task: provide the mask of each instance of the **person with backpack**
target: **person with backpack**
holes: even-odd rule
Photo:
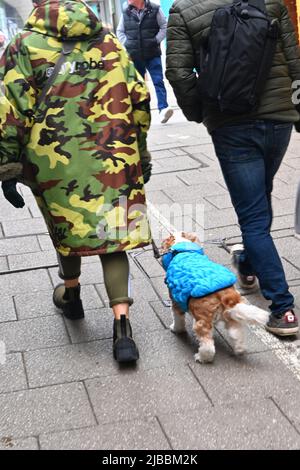
[[[17,208],[25,204],[15,186],[18,180],[30,187],[41,211],[58,254],[59,276],[65,281],[54,289],[53,300],[55,304],[70,321],[84,318],[79,281],[82,256],[100,255],[105,285],[114,315],[113,340],[113,355],[118,362],[135,362],[139,357],[139,351],[133,339],[128,307],[133,303],[129,289],[129,265],[126,251],[150,244],[151,238],[146,213],[144,185],[151,176],[151,157],[147,149],[147,133],[150,123],[149,94],[145,85],[125,51],[115,36],[103,28],[101,22],[82,0],[35,0],[34,9],[23,29],[8,46],[0,62],[0,179],[5,197]]]
[[[167,93],[164,82],[163,71],[161,57],[161,42],[165,39],[167,22],[162,10],[160,6],[147,0],[128,0],[128,5],[125,1],[125,7],[117,28],[117,37],[127,50],[131,57],[139,73],[144,77],[147,69],[150,75],[154,85],[156,94],[161,123],[167,123],[173,114],[173,110],[169,106],[167,100]]]
[[[299,130],[299,104],[293,102],[293,82],[300,79],[300,52],[294,28],[283,0],[251,0],[247,1],[219,0],[176,0],[170,10],[167,32],[167,62],[166,75],[172,86],[179,105],[188,120],[204,123],[211,135],[218,160],[229,191],[232,203],[237,214],[244,244],[232,247],[233,262],[237,268],[240,285],[245,289],[255,289],[258,279],[261,291],[265,298],[271,301],[269,322],[266,327],[268,331],[280,336],[295,335],[298,331],[298,320],[294,310],[294,299],[289,290],[282,264],[270,233],[272,218],[271,196],[274,177],[279,168],[289,143],[294,123]]]

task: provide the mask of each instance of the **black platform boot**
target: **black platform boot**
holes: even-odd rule
[[[53,302],[56,307],[62,310],[65,317],[70,320],[78,320],[84,318],[84,312],[81,299],[80,298],[80,285],[73,288],[66,288],[64,284],[60,284],[55,287],[53,294]]]
[[[132,337],[132,329],[128,318],[126,318],[126,315],[121,315],[119,320],[114,319],[113,338],[113,352],[114,358],[117,362],[122,363],[136,362],[139,358],[139,352],[137,347]]]

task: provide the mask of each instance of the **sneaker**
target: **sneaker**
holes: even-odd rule
[[[235,244],[237,245],[233,245],[231,249],[232,261],[233,266],[237,269],[237,274],[238,280],[240,287],[246,290],[251,290],[258,289],[259,285],[257,279],[255,275],[245,275],[239,272],[239,261],[241,253],[244,251],[244,246],[241,244]]]
[[[125,363],[136,362],[139,358],[139,352],[137,347],[132,337],[132,331],[130,323],[128,318],[126,318],[126,315],[121,315],[120,320],[114,320],[113,335],[113,352],[114,358],[117,362],[121,363]]]
[[[168,121],[172,116],[174,112],[170,107],[163,109],[160,111],[161,117],[161,123],[167,123]]]
[[[284,314],[280,318],[270,315],[269,321],[265,327],[267,331],[279,336],[286,336],[293,335],[297,334],[299,330],[298,320],[292,309]]]
[[[64,284],[60,284],[55,287],[53,294],[53,302],[55,306],[59,309],[61,309],[65,317],[70,320],[78,320],[84,318],[84,312],[81,299],[80,298],[80,284],[76,287],[72,288],[66,288]]]

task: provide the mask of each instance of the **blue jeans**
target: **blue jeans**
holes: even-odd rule
[[[167,96],[166,88],[164,84],[163,71],[162,66],[161,57],[153,57],[155,58],[144,60],[135,60],[134,64],[139,73],[144,77],[147,69],[150,75],[155,88],[157,98],[158,106],[159,111],[168,107]]]
[[[281,163],[289,143],[292,128],[292,124],[265,120],[258,120],[241,124],[221,127],[212,132],[212,137],[215,149],[240,225],[245,250],[240,259],[240,273],[247,275],[255,274],[258,278],[263,296],[273,302],[270,306],[271,313],[277,317],[294,307],[294,299],[289,290],[280,258],[270,233],[272,217],[271,195],[274,177]]]

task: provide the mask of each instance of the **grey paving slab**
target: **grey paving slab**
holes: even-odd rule
[[[300,441],[300,436],[271,400],[267,399],[248,402],[243,401],[227,403],[222,406],[211,408],[205,407],[199,402],[199,410],[189,411],[167,415],[160,414],[159,418],[165,431],[169,438],[174,449],[217,450],[225,449],[230,450],[276,450],[299,449]]]
[[[274,230],[278,230],[290,228],[294,228],[294,215],[292,214],[289,215],[279,216],[273,218],[273,221],[271,229]]]
[[[147,190],[151,191],[160,190],[161,190],[168,187],[173,187],[184,188],[186,185],[176,177],[177,176],[173,173],[174,174],[164,175],[152,175],[151,179],[147,185]]]
[[[25,319],[53,315],[57,315],[59,311],[53,304],[52,299],[53,289],[49,290],[38,291],[33,294],[21,294],[15,296],[15,302],[19,319]],[[82,286],[81,295],[85,311],[96,308],[102,308],[104,305],[97,292],[94,286],[90,285]]]
[[[98,258],[98,262],[86,264],[82,263],[80,281],[81,285],[95,284],[103,282],[103,273],[101,264]],[[58,275],[58,269],[56,268],[49,269],[51,278],[53,281],[54,285],[62,282]]]
[[[174,152],[169,150],[162,150],[160,151],[155,151],[151,152],[152,159],[155,160],[163,159],[172,157],[173,159],[174,155]]]
[[[300,280],[300,269],[298,269],[292,265],[289,261],[281,257],[281,259],[284,269],[286,277],[286,278],[288,281],[293,280],[295,279]]]
[[[57,314],[57,311],[53,304],[52,299],[52,289],[50,290],[41,290],[36,292],[32,294],[31,293],[27,294],[28,293],[17,294],[15,297],[15,302],[18,318],[20,320],[38,317],[53,315]]]
[[[246,325],[245,332],[245,341],[247,354],[263,352],[270,351],[277,349],[284,349],[284,343],[279,341],[273,341],[267,344],[266,344],[260,340],[258,335],[255,334],[255,329]],[[231,349],[231,342],[225,327],[223,324],[219,323],[216,327],[216,329],[221,336]],[[261,327],[256,327],[259,328]]]
[[[8,258],[9,267],[11,270],[20,269],[28,269],[32,267],[42,267],[57,264],[57,259],[56,254],[54,248],[50,251],[41,251],[30,253],[21,254],[15,255],[9,255]]]
[[[0,256],[8,255],[12,254],[12,255],[20,253],[30,253],[39,251],[40,247],[38,243],[37,238],[32,236],[27,237],[22,237],[18,238],[4,239],[0,240]]]
[[[7,258],[5,257],[0,257],[0,271],[7,271],[8,269]]]
[[[43,251],[47,251],[53,249],[53,244],[49,235],[38,235],[37,238],[40,246]]]
[[[1,222],[18,220],[31,219],[31,215],[27,207],[17,209],[13,207],[10,203],[3,198],[3,199],[0,200],[0,218]]]
[[[33,292],[42,289],[50,289],[52,286],[48,274],[46,270],[38,269],[39,270],[11,274],[1,275],[1,286],[2,292],[6,295],[16,295],[21,292]]]
[[[33,437],[22,439],[16,439],[10,436],[6,437],[4,437],[0,438],[0,450],[38,450],[39,448],[37,438]]]
[[[165,277],[166,276],[160,276],[162,277],[158,277],[152,278],[152,282],[155,288],[158,293],[159,297],[164,300],[168,300],[169,298],[169,293],[168,288],[164,281]]]
[[[272,398],[279,408],[296,428],[300,435],[300,416],[299,397],[300,397],[298,389],[293,390],[292,387],[284,394],[280,393],[273,393]]]
[[[41,212],[34,198],[31,200],[27,202],[26,200],[26,205],[28,208],[32,216],[32,217],[36,218],[40,218],[41,216]]]
[[[21,351],[52,347],[54,346],[68,344],[69,341],[63,320],[59,315],[22,320],[16,322],[0,323],[0,339],[6,343],[7,352]]]
[[[130,368],[123,370],[114,360],[112,354],[112,339],[76,344],[35,351],[29,351],[24,354],[30,387],[35,387],[72,381],[118,374],[123,373],[132,373],[136,369]],[[140,351],[140,359],[137,364],[137,369],[147,370],[161,366],[169,366],[179,364],[184,364],[193,359],[193,355],[197,350],[197,344],[191,336],[185,335],[178,337],[169,331],[162,330],[150,331],[134,334],[135,339]]]
[[[230,193],[219,196],[206,196],[205,199],[216,208],[221,210],[231,208],[233,207],[231,201],[229,194]]]
[[[280,360],[274,356],[272,352],[264,352],[236,357],[225,343],[221,343],[216,349],[216,354],[214,363],[207,366],[191,362],[191,366],[202,385],[212,400],[214,404],[246,400],[269,397],[276,393],[284,393],[289,390],[294,389],[300,391],[300,383],[286,367],[282,364],[277,362]]]
[[[208,142],[210,143],[201,143],[201,141],[198,145],[183,147],[186,152],[192,154],[196,153],[200,151],[202,153],[206,155],[213,160],[217,160],[217,159],[212,141]]]
[[[136,258],[143,268],[148,275],[150,278],[157,277],[164,275],[164,270],[159,262],[155,259],[154,258],[152,252],[145,252]],[[140,275],[143,275],[142,271]]]
[[[44,435],[40,436],[41,449],[44,450],[141,450],[166,450],[170,449],[168,442],[159,425],[156,419],[150,418],[146,420],[135,420],[104,425],[97,426],[89,428]]]
[[[71,429],[78,427],[90,426],[96,424],[83,383],[73,383],[50,387],[7,394],[0,396],[0,407],[1,411],[0,432],[0,436],[12,436],[15,438],[27,437],[46,432],[56,432]]]
[[[18,354],[6,354],[6,361],[4,364],[0,364],[0,394],[5,392],[9,392],[17,390],[25,389],[27,388],[27,384],[25,372],[22,358],[21,354],[17,353]]]
[[[156,191],[146,191],[146,194],[147,200],[151,202],[152,204],[160,206],[160,205],[164,204],[168,204],[168,205],[173,202],[164,192],[159,190],[154,190]]]
[[[275,217],[277,216],[293,214],[295,213],[295,207],[296,203],[295,201],[296,197],[289,197],[291,198],[283,199],[277,199],[275,204],[273,204],[273,214]]]
[[[1,240],[4,236],[1,223],[0,224],[0,238]]]
[[[3,322],[13,321],[17,319],[17,318],[13,301],[12,297],[6,296],[1,296],[0,315],[0,323]]]
[[[279,253],[281,257],[283,257],[295,265],[300,268],[300,240],[295,237],[285,237],[287,238],[282,238],[276,241],[275,243]]]
[[[241,232],[239,227],[236,223],[235,225],[227,226],[219,228],[212,228],[208,229],[208,227],[205,231],[205,240],[207,241],[225,238],[231,239],[229,240],[232,241],[239,243],[241,242]]]
[[[136,255],[137,255],[137,259],[140,259],[140,257],[139,253],[143,253],[147,254],[151,253],[151,257],[152,255],[152,249],[149,249],[151,252],[144,251],[138,252],[133,253],[129,258],[130,270],[130,275],[131,279],[136,279],[145,278],[145,274],[143,272],[135,262],[134,260]]]
[[[41,218],[31,218],[26,220],[4,221],[2,224],[3,230],[6,237],[9,236],[31,235],[39,234],[47,232],[47,228],[43,219]]]
[[[187,154],[183,148],[173,148],[171,151],[173,154],[178,156],[181,155],[179,156],[185,155]]]
[[[150,304],[155,313],[158,317],[163,325],[165,329],[169,330],[169,326],[170,326],[172,322],[172,317],[171,308],[170,304],[169,306],[164,305],[161,301],[152,301],[154,302],[150,302]]]
[[[300,167],[299,169],[291,168],[283,163],[280,168],[276,176],[278,178],[282,181],[288,184],[297,184],[300,180]]]
[[[224,181],[221,172],[213,167],[208,166],[207,168],[203,168],[199,170],[191,170],[182,172],[178,175],[178,179],[179,179],[189,186],[196,185],[200,183],[207,183],[207,181],[216,182],[220,183]],[[205,161],[208,165],[208,161],[206,158]]]
[[[226,193],[224,188],[216,183],[212,183],[206,182],[208,183],[199,183],[198,185],[190,186],[184,188],[176,187],[170,187],[165,189],[165,192],[174,202],[179,201],[182,203],[185,202],[194,202],[201,199],[205,196],[214,195],[218,195]]]
[[[106,423],[123,421],[149,416],[155,416],[161,413],[171,414],[175,411],[184,411],[186,408],[195,409],[199,406],[199,402],[210,408],[211,404],[188,367],[184,366],[180,368],[159,368],[146,371],[142,371],[128,376],[123,375],[89,380],[86,383],[91,402],[99,423]],[[126,406],[120,406],[120,390]]]
[[[231,260],[231,256],[230,255],[225,249],[220,247],[217,245],[206,243],[204,243],[204,250],[206,255],[213,261],[221,264],[226,265],[230,264]]]
[[[102,308],[95,310],[87,310],[85,313],[85,319],[78,322],[66,321],[66,323],[71,339],[73,343],[78,343],[96,340],[99,339],[112,338],[113,334],[113,317],[112,310],[107,308]],[[158,320],[151,307],[148,303],[135,303],[130,309],[130,319],[134,334],[139,334],[158,330],[162,328],[161,322]]]
[[[200,159],[198,160],[191,158],[186,154],[183,156],[173,156],[173,158],[172,159],[168,158],[163,158],[159,160],[160,169],[157,171],[164,172],[176,172],[185,171],[189,169],[198,169],[202,167],[203,166],[201,163]]]
[[[295,303],[299,310],[300,306],[300,285],[298,286],[297,286],[290,287],[290,289],[295,298]]]
[[[287,184],[280,180],[275,178],[274,183],[274,188],[272,194],[273,197],[280,199],[289,199],[296,196],[297,192],[297,185],[296,183],[292,184]]]
[[[213,211],[206,211],[205,214],[205,222],[204,226],[207,230],[220,227],[230,226],[238,223],[236,214],[232,208],[227,208],[229,209],[224,209],[220,211],[219,210]]]
[[[286,162],[286,166],[287,165],[292,168],[296,169],[300,169],[300,159],[298,158],[291,158]]]
[[[284,229],[272,231],[272,235],[273,239],[285,238],[286,237],[290,236],[294,236],[295,230],[294,232],[294,228],[290,228],[288,229]]]
[[[119,369],[112,356],[112,339],[71,345],[54,348],[35,351],[25,353],[25,362],[29,380],[30,388],[81,380],[97,377],[104,375],[111,375],[120,373]]]
[[[133,299],[135,303],[152,301],[158,299],[157,295],[149,282],[146,278],[142,278],[135,279],[130,279],[130,294]],[[105,306],[109,306],[109,302],[104,284],[96,284],[96,288],[100,295],[100,297],[105,301]]]

